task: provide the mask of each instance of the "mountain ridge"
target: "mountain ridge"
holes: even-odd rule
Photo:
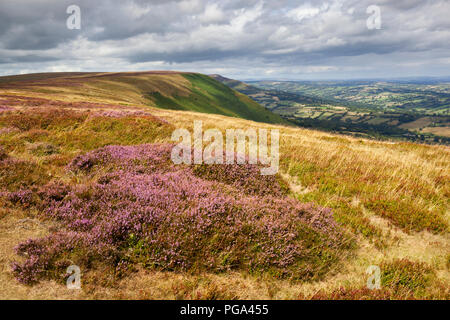
[[[140,72],[116,72],[110,73],[100,72],[84,73],[80,72],[70,73],[42,73],[0,77],[0,89],[27,88],[33,88],[34,93],[50,94],[55,95],[67,100],[67,94],[73,101],[82,101],[86,100],[107,103],[117,103],[127,105],[151,106],[160,108],[218,114],[251,120],[259,122],[287,124],[285,120],[246,96],[210,77],[199,73],[171,71],[144,71]]]

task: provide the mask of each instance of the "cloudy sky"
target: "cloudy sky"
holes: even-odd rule
[[[216,0],[88,0],[0,0],[0,75],[38,72],[61,71],[121,71],[144,70],[178,70],[220,74],[237,79],[333,79],[423,76],[450,76],[450,0],[320,0],[310,1]],[[66,25],[76,26],[76,17],[66,12],[70,4],[80,7],[80,29],[69,29]],[[377,20],[377,7],[380,14]]]

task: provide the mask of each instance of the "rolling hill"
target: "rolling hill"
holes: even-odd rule
[[[44,99],[47,94],[54,94],[62,101],[68,101],[72,102],[89,100],[93,102],[112,103],[125,105],[152,106],[160,108],[218,114],[261,122],[274,123],[288,123],[279,116],[274,114],[246,96],[205,75],[193,73],[158,71],[148,72],[94,73],[57,73],[35,74],[0,77],[0,89],[8,89],[19,88],[26,91],[32,90],[36,96]],[[2,98],[15,98],[10,96]]]

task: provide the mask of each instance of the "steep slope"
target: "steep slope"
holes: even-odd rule
[[[42,94],[42,98],[49,94],[56,95],[63,101],[86,101],[103,103],[144,106],[152,106],[167,109],[192,111],[217,114],[269,123],[287,123],[282,118],[263,107],[253,100],[206,75],[190,73],[159,71],[151,71],[149,72],[93,73],[58,73],[36,74],[0,77],[0,89],[10,89],[19,88],[27,91],[32,90],[34,94]]]

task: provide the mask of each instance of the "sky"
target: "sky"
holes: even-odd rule
[[[318,0],[314,1],[210,0],[94,0],[0,0],[0,75],[6,75],[39,72],[173,70],[220,74],[227,77],[244,80],[259,79],[302,80],[391,78],[429,76],[450,76],[450,0]],[[80,14],[73,10],[73,5],[78,6]]]

